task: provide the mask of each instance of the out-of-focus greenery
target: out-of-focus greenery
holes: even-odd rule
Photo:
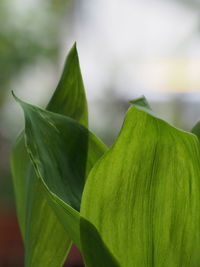
[[[25,12],[17,12],[15,8],[11,6],[11,1],[7,0],[0,0],[0,26],[1,24],[0,33],[0,104],[2,103],[4,94],[9,87],[11,80],[21,72],[27,65],[32,64],[40,58],[44,57],[50,60],[55,60],[58,53],[58,44],[59,40],[58,36],[59,32],[59,26],[62,20],[63,11],[67,11],[70,6],[70,1],[55,0],[43,1],[41,3],[41,7],[31,9]]]

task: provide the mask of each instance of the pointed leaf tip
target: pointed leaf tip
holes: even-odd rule
[[[14,91],[11,91],[13,96],[17,103],[19,103],[24,112],[25,112],[27,108],[31,108],[32,106],[32,105],[25,102],[19,98],[15,95]]]
[[[12,95],[17,103],[19,103],[23,110],[25,111],[25,107],[30,105],[26,103],[16,96],[13,90],[11,91]]]
[[[151,111],[151,108],[146,98],[144,97],[146,96],[142,96],[140,97],[132,100],[129,102],[135,106],[141,106],[147,108],[149,108]]]
[[[77,45],[75,41],[71,48],[69,52],[69,56],[71,54],[75,54],[78,58]]]
[[[14,99],[18,102],[21,101],[19,99],[15,94],[13,90],[11,90],[11,93]]]
[[[65,115],[74,119],[78,121],[78,122],[88,128],[88,112],[86,96],[80,67],[78,53],[76,47],[76,43],[74,43],[66,59],[63,72],[62,74],[56,90],[54,94],[47,107],[48,110]]]
[[[77,49],[77,45],[76,41],[75,41],[72,47],[72,48]]]
[[[136,108],[145,112],[146,113],[147,113],[155,117],[157,117],[152,110],[151,107],[148,102],[146,98],[144,97],[146,96],[141,96],[141,97],[131,100],[130,103]]]

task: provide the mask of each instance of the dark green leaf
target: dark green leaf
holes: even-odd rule
[[[25,129],[26,142],[28,151],[38,177],[40,178],[44,187],[49,197],[49,202],[65,228],[67,233],[80,249],[79,217],[80,203],[85,182],[85,180],[90,170],[96,162],[102,155],[106,149],[105,145],[86,129],[74,120],[67,117],[46,111],[20,101],[25,113],[26,124]]]
[[[63,227],[60,223],[57,217],[47,201],[47,194],[37,177],[30,163],[30,160],[25,147],[23,132],[18,138],[13,148],[12,153],[11,161],[13,180],[16,198],[18,218],[26,249],[26,266],[61,266],[70,247],[71,242],[68,235]],[[76,49],[76,45],[74,45],[67,58],[64,70],[61,79],[53,96],[47,108],[51,111],[65,115],[70,116],[86,126],[88,121],[87,112],[87,105],[78,57]]]
[[[87,263],[87,267],[118,267],[120,266],[114,258],[103,242],[100,235],[94,226],[89,222],[83,218],[82,217],[80,221],[81,231],[81,241],[82,249],[85,261]]]
[[[84,86],[80,69],[78,56],[76,48],[76,44],[75,43],[68,55],[62,75],[54,94],[47,107],[47,110],[55,112],[61,114],[65,115],[74,119],[87,128],[88,126],[88,112],[87,103],[86,99]]]

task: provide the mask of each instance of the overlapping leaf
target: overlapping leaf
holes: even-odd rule
[[[35,172],[32,167],[24,144],[24,136],[22,132],[13,148],[11,161],[13,178],[16,198],[18,215],[21,231],[24,238],[26,253],[26,266],[59,266],[62,264],[71,243],[68,235],[49,205],[47,201],[46,192],[41,184],[41,181],[36,177]],[[47,108],[49,110],[68,116],[70,116],[86,126],[88,121],[87,114],[87,106],[82,78],[81,75],[76,47],[74,45],[68,56],[62,76],[57,88]]]
[[[119,267],[121,266],[114,257],[103,241],[101,236],[99,232],[94,226],[93,224],[81,217],[80,221],[81,235],[81,244],[84,257],[87,267]]]
[[[13,148],[11,165],[12,163],[12,172],[16,198],[18,217],[19,222],[24,241],[25,249],[25,258],[26,266],[47,266],[51,264],[55,266],[61,265],[66,257],[67,251],[70,247],[71,241],[49,205],[42,187],[39,180],[38,180],[32,167],[25,147],[23,134],[21,134]],[[64,241],[60,244],[60,240]],[[50,234],[52,238],[49,238]]]
[[[155,117],[144,102],[144,98],[132,102],[133,106],[128,111],[120,134],[114,145],[97,163],[90,173],[84,189],[81,208],[81,216],[91,223],[107,248],[122,267],[132,266],[149,267],[198,267],[200,260],[200,160],[199,140],[194,135],[174,128],[162,120]],[[93,259],[92,251],[88,249],[87,239],[83,236],[82,240],[86,263],[90,266]],[[96,254],[103,253],[97,249]],[[81,230],[85,226],[81,224]]]
[[[200,122],[197,122],[193,128],[192,128],[191,132],[195,134],[198,138],[200,141]]]
[[[79,66],[76,48],[73,47],[68,57],[62,77],[46,111],[18,100],[25,113],[25,127],[26,147],[24,141],[24,132],[20,135],[13,149],[12,166],[17,204],[17,209],[26,249],[26,266],[61,266],[70,247],[71,239],[83,252],[85,261],[88,267],[125,267],[129,266],[152,267],[198,267],[200,260],[199,252],[200,248],[200,145],[196,136],[176,129],[154,115],[144,97],[130,102],[134,105],[128,111],[120,134],[112,148],[104,155],[106,146],[87,129],[87,106],[82,79]],[[191,130],[199,137],[199,123]]]
[[[79,124],[74,120],[61,115],[43,110],[18,100],[23,108],[24,109],[26,124],[25,129],[25,133],[27,148],[29,154],[35,170],[49,196],[50,202],[51,205],[62,222],[67,231],[75,243],[80,247],[79,226],[79,216],[80,204],[85,180],[90,170],[96,162],[106,150],[105,145],[84,127]]]

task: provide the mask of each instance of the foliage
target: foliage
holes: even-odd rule
[[[61,79],[45,111],[37,107],[26,103],[14,96],[24,110],[25,120],[25,128],[18,138],[13,148],[11,162],[16,198],[18,217],[24,241],[26,254],[25,258],[26,266],[61,266],[68,252],[72,242],[76,244],[83,254],[86,266],[93,267],[125,267],[129,266],[152,267],[198,267],[200,260],[200,182],[199,178],[200,168],[199,123],[193,130],[194,134],[182,131],[173,127],[155,115],[144,97],[132,101],[125,117],[123,125],[118,137],[112,147],[108,149],[88,128],[87,105],[76,47],[74,45],[68,56]]]

